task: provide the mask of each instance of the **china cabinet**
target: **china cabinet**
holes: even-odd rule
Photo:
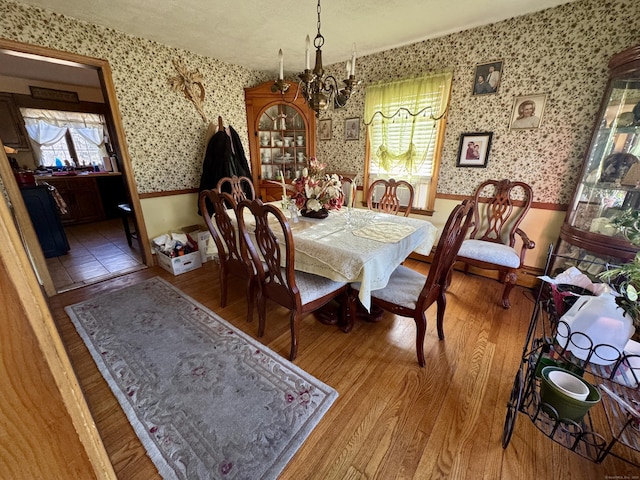
[[[285,182],[290,183],[301,174],[303,168],[307,167],[309,158],[315,156],[315,114],[308,107],[301,95],[296,96],[296,87],[294,83],[285,94],[271,92],[272,82],[267,82],[256,87],[245,89],[250,158],[254,185],[259,196],[266,201],[280,198],[282,189],[274,185],[273,181],[280,181],[284,178]]]
[[[616,264],[631,261],[639,248],[630,243],[618,229],[611,225],[612,219],[629,210],[640,210],[640,45],[624,51],[613,57],[609,63],[609,78],[579,181],[560,233],[557,252],[563,260],[553,266],[553,270],[562,270],[572,266],[576,266],[595,276],[604,269],[606,262]]]

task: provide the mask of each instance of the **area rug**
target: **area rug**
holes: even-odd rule
[[[67,312],[162,477],[166,479],[275,479],[338,396],[337,392],[242,332],[159,277],[155,277],[138,284],[67,307]]]

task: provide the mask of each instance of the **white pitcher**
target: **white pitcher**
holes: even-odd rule
[[[597,296],[581,296],[575,303],[560,319],[556,340],[561,347],[571,351],[573,355],[585,361],[591,350],[594,352],[589,361],[601,365],[609,365],[614,363],[622,354],[623,349],[635,331],[633,322],[615,302],[615,297],[610,291]],[[575,332],[583,333],[587,338]]]

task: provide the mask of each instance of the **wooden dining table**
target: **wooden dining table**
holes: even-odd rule
[[[437,233],[436,227],[428,221],[409,217],[398,216],[361,209],[344,209],[338,210],[330,210],[327,218],[319,219],[298,216],[297,221],[287,212],[295,247],[295,269],[301,271],[318,275],[337,281],[352,283],[360,282],[359,300],[368,312],[371,307],[371,292],[386,286],[394,270],[413,252],[429,255],[436,239]],[[245,210],[245,221],[248,227],[253,221],[249,212]],[[280,208],[280,201],[271,203]],[[278,235],[279,229],[273,230]]]

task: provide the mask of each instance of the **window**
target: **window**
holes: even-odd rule
[[[105,134],[106,130],[104,116],[99,114],[48,110],[40,109],[20,108],[36,157],[41,165],[50,167],[63,166],[67,165],[77,167],[96,165],[102,165],[103,158],[108,156],[105,144]]]
[[[444,119],[451,89],[452,73],[447,72],[411,79],[374,85],[367,87],[365,97],[365,123],[368,127],[367,138],[369,145],[367,163],[367,177],[368,185],[378,178],[406,180],[413,185],[415,192],[414,202],[412,208],[416,210],[433,210],[439,165],[439,160],[444,129]]]

